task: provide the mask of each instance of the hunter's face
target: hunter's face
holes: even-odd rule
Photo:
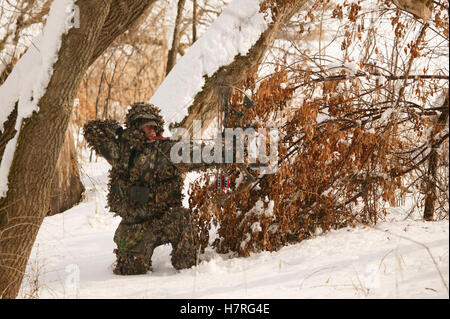
[[[153,141],[155,140],[153,139],[156,135],[156,131],[155,127],[150,125],[146,125],[141,128],[145,135],[148,140]]]

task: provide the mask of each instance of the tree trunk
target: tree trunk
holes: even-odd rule
[[[177,10],[177,14],[174,29],[173,35],[172,46],[168,54],[168,58],[166,72],[166,76],[170,72],[176,63],[176,60],[179,49],[180,39],[180,27],[183,15],[183,11],[185,3],[185,0],[179,0]]]
[[[427,20],[431,18],[432,13],[433,9],[433,1],[431,0],[392,0],[392,1],[397,7],[410,13],[419,18]]]
[[[197,0],[193,0],[193,15],[192,32],[192,43],[195,43],[197,39]]]
[[[424,214],[423,218],[427,221],[432,221],[434,217],[434,213],[436,198],[436,176],[438,161],[438,155],[435,149],[432,149],[431,154],[428,160],[428,164],[429,164],[428,168],[427,177],[427,188],[425,196],[425,201]]]
[[[81,201],[82,195],[85,189],[81,181],[78,168],[77,154],[75,148],[72,128],[70,126],[65,134],[64,143],[57,162],[55,175],[53,179],[50,209],[47,215],[54,215],[63,212],[79,203]]]
[[[423,219],[427,221],[432,221],[434,218],[435,205],[437,197],[437,189],[436,185],[437,181],[437,170],[439,162],[439,159],[437,150],[437,146],[433,146],[431,150],[430,156],[428,160],[428,166],[427,175],[425,179],[426,181],[425,202]],[[444,110],[441,114],[437,120],[430,137],[432,140],[444,127],[448,127],[449,107],[448,95],[444,102]]]
[[[78,165],[73,137],[71,131],[67,130],[62,150],[59,156],[58,163],[56,167],[55,177],[53,181],[51,207],[47,215],[53,215],[64,211],[78,204],[84,191],[84,187],[81,182],[78,169]],[[17,132],[14,127],[17,116],[17,106],[10,115],[4,125],[5,129],[0,135],[0,160],[2,159],[7,142],[13,138]]]
[[[34,113],[30,118],[25,119],[19,134],[18,141],[8,178],[9,187],[6,197],[0,199],[0,298],[15,298],[19,290],[30,254],[37,234],[43,220],[48,211],[51,197],[51,188],[56,166],[68,125],[75,97],[83,76],[88,67],[109,45],[116,37],[125,31],[155,0],[134,0],[130,1],[114,0],[91,1],[87,0],[78,0],[76,3],[80,10],[80,28],[73,28],[63,38],[57,61],[53,67],[54,71],[45,93],[38,103],[39,111]]]

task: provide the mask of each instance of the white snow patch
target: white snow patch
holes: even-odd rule
[[[382,122],[384,122],[389,119],[391,115],[394,111],[394,109],[393,108],[389,108],[385,110],[382,114],[380,120]]]
[[[262,230],[262,228],[259,222],[254,222],[251,226],[252,233],[257,232],[261,232]]]

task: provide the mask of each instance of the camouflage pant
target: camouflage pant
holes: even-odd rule
[[[173,208],[163,214],[158,218],[153,218],[142,223],[127,223],[122,221],[115,233],[114,240],[118,247],[115,250],[117,261],[114,273],[123,275],[144,274],[151,268],[151,259],[154,249],[158,246],[169,243],[172,245],[171,261],[173,266],[177,269],[190,268],[196,264],[199,244],[197,234],[190,217],[190,210],[183,208]]]

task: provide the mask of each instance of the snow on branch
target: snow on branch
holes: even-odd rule
[[[38,104],[45,92],[53,73],[53,66],[57,59],[62,40],[62,36],[67,33],[72,26],[71,20],[75,11],[75,7],[74,0],[55,0],[52,4],[47,21],[42,33],[38,36],[22,58],[17,63],[12,72],[0,88],[0,101],[2,101],[2,106],[0,109],[0,132],[4,130],[4,124],[17,103],[18,109],[18,113],[15,128],[17,132],[14,137],[8,143],[1,159],[0,170],[0,197],[5,196],[8,189],[8,176],[23,119],[31,116],[34,111],[39,111]]]

